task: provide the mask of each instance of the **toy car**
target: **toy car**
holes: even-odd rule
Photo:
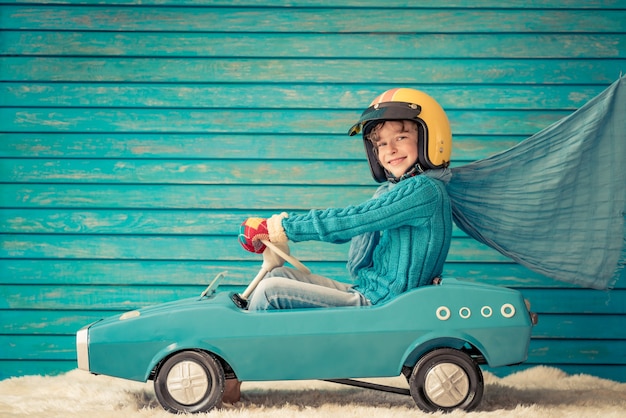
[[[86,326],[77,332],[78,367],[89,372],[144,382],[153,380],[157,399],[164,408],[173,412],[204,412],[220,405],[225,383],[225,370],[243,381],[262,381],[319,379],[412,395],[418,407],[426,411],[472,410],[480,403],[483,392],[483,380],[480,363],[494,367],[517,364],[526,360],[531,332],[537,318],[519,292],[511,289],[444,278],[440,283],[411,290],[384,304],[375,306],[265,311],[247,311],[244,302],[267,270],[265,260],[262,269],[242,295],[216,291],[223,273],[218,276],[200,296],[128,312],[101,320]],[[393,377],[405,374],[410,389],[394,388],[351,380],[355,378]],[[270,243],[266,243],[271,253],[299,268],[306,268],[290,255]]]

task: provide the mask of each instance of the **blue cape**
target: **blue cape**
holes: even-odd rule
[[[624,225],[626,192],[626,77],[622,77],[603,92],[572,114],[507,150],[494,156],[452,169],[452,176],[447,188],[452,200],[454,221],[464,232],[532,270],[558,280],[590,288],[605,289],[613,287],[620,275],[626,275],[626,238]]]

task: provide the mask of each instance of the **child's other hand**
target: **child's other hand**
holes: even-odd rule
[[[238,239],[242,247],[247,251],[259,254],[265,250],[266,246],[260,240],[269,240],[269,236],[266,219],[262,218],[248,218],[241,224]]]

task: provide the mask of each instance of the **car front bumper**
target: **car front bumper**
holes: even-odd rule
[[[89,327],[92,325],[88,325],[79,330],[76,335],[76,342],[77,358],[78,368],[85,371],[89,371]]]

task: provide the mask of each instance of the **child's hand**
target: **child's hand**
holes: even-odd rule
[[[267,220],[262,218],[248,218],[241,224],[238,239],[242,247],[247,251],[255,253],[263,253],[266,247],[260,240],[269,240],[269,235],[267,225]]]

